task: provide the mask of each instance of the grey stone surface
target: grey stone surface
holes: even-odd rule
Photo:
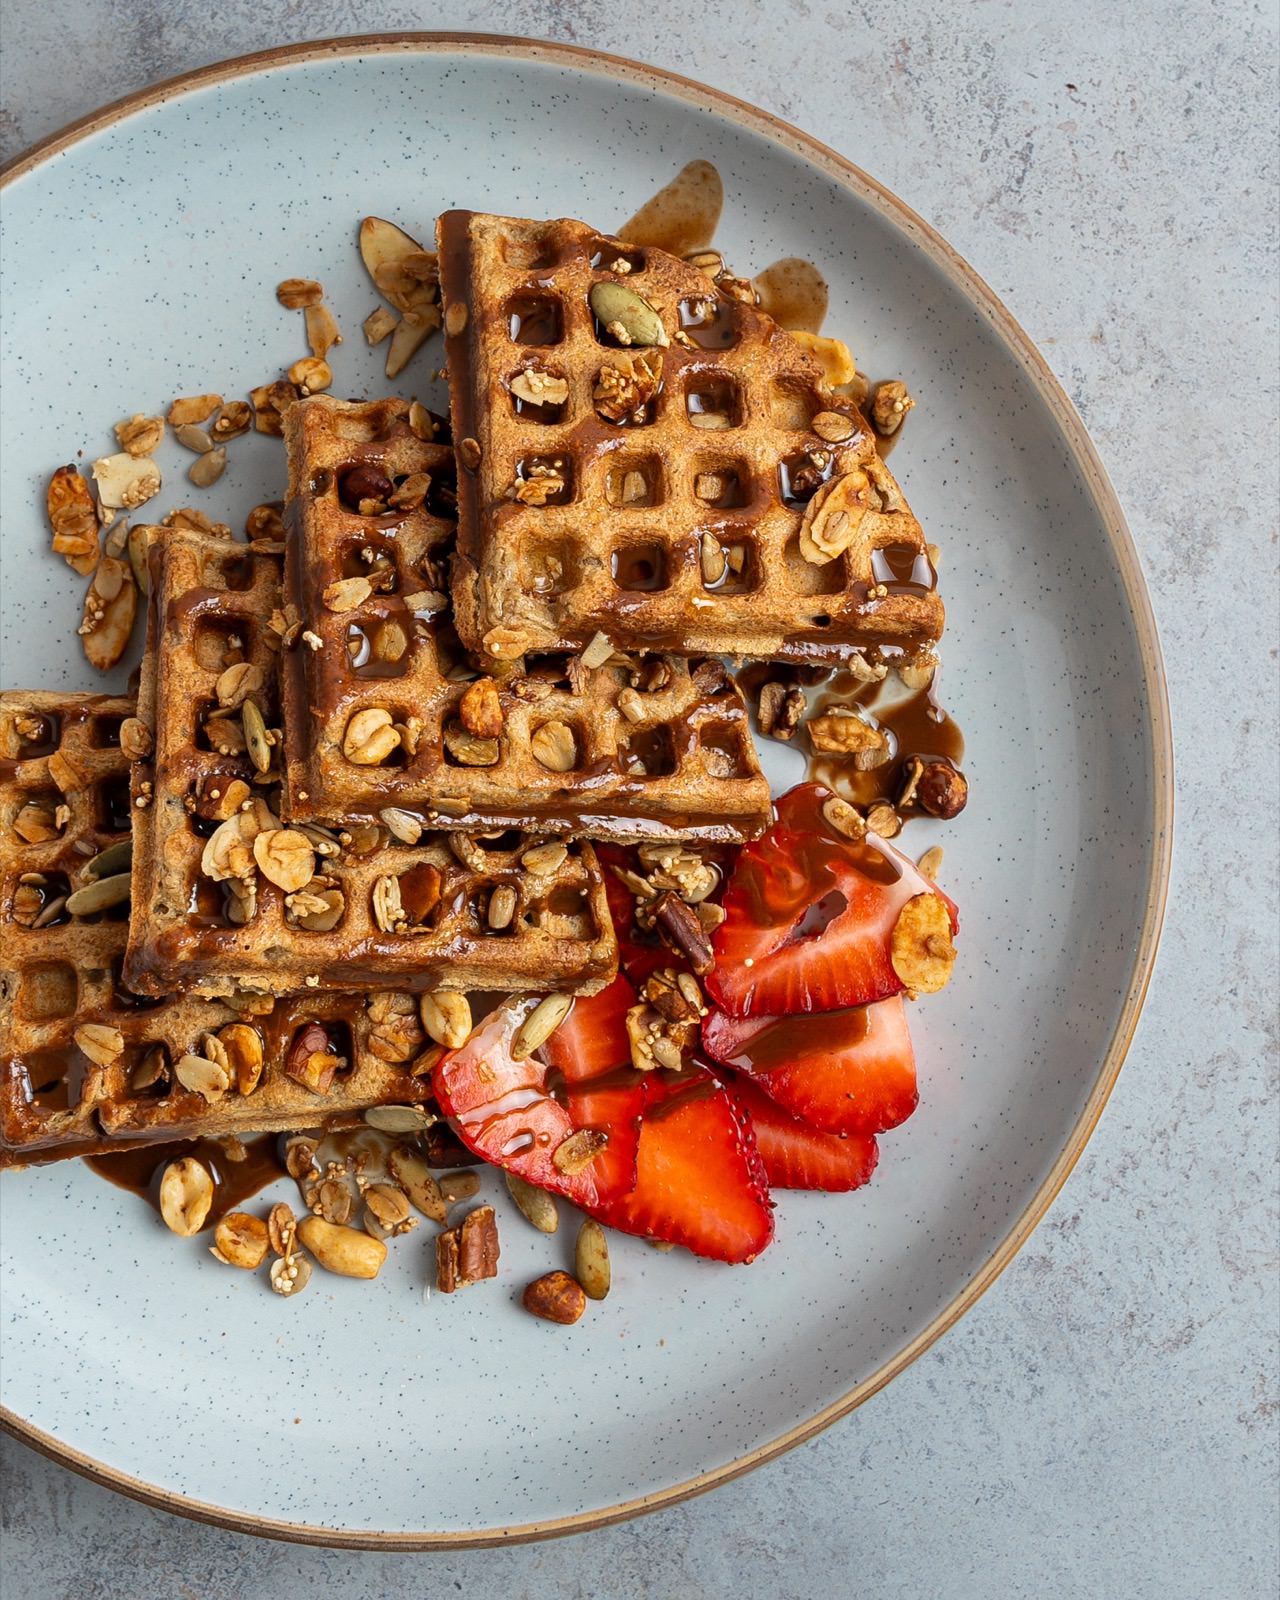
[[[995,2],[911,9],[888,1],[605,5],[602,0],[512,0],[507,6],[229,0],[196,10],[178,0],[7,0],[3,21],[3,155],[9,155],[108,98],[209,60],[303,37],[399,27],[469,28],[555,38],[650,59],[759,103],[847,150],[851,123],[883,130],[863,164],[939,227],[992,284],[1042,347],[1083,413],[1126,504],[1162,625],[1179,746],[1179,834],[1168,924],[1145,1015],[1107,1114],[1065,1191],[1018,1260],[965,1321],[893,1385],[820,1439],[713,1495],[632,1524],[544,1546],[431,1556],[361,1554],[265,1544],[138,1507],[4,1442],[2,1591],[7,1600],[342,1595],[805,1597],[855,1592],[873,1596],[1269,1596],[1276,1586],[1276,662],[1275,8],[1232,0],[1203,4]]]

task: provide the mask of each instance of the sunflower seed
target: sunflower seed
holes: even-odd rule
[[[515,1033],[510,1048],[512,1058],[518,1060],[525,1059],[546,1042],[566,1018],[573,1004],[573,997],[563,994],[552,994],[543,999],[528,1016]]]

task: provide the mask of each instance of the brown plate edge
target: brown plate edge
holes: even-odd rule
[[[1173,741],[1166,679],[1156,623],[1139,558],[1114,488],[1075,408],[1030,337],[980,276],[929,224],[868,174],[813,137],[748,103],[676,73],[587,48],[508,36],[455,32],[398,32],[338,38],[277,47],[198,68],[127,95],[50,135],[0,168],[0,191],[73,145],[133,113],[202,88],[293,63],[380,53],[456,53],[523,57],[593,71],[708,109],[708,103],[749,130],[782,145],[876,207],[968,292],[1031,380],[1064,434],[1110,538],[1138,635],[1150,720],[1154,790],[1152,858],[1133,967],[1117,1023],[1093,1087],[1063,1150],[1020,1217],[971,1282],[906,1346],[854,1389],[786,1433],[735,1460],[661,1491],[605,1508],[539,1522],[460,1533],[384,1533],[290,1523],[250,1516],[167,1491],[103,1465],[0,1406],[0,1428],[62,1466],[144,1504],[237,1532],[299,1543],[382,1550],[473,1548],[546,1539],[605,1527],[671,1505],[735,1479],[810,1439],[863,1403],[921,1355],[968,1310],[1004,1270],[1038,1224],[1082,1153],[1109,1097],[1133,1037],[1153,970],[1167,900],[1173,845]]]

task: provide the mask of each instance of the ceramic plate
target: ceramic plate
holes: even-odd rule
[[[358,324],[376,303],[353,246],[357,218],[377,212],[429,240],[436,212],[451,206],[587,219],[610,230],[694,157],[714,162],[727,192],[718,241],[739,272],[794,254],[816,262],[832,286],[827,330],[846,337],[869,373],[904,377],[919,400],[893,464],[944,559],[946,700],[967,733],[972,803],[947,833],[946,885],[964,910],[960,963],[948,990],[916,1011],[922,1107],[882,1144],[881,1170],[859,1195],[781,1197],[776,1244],[752,1268],[730,1269],[618,1239],[613,1294],[571,1331],[536,1322],[518,1307],[520,1286],[561,1259],[568,1244],[507,1225],[500,1282],[449,1298],[425,1293],[425,1244],[406,1242],[372,1285],[323,1277],[289,1303],[165,1231],[139,1201],[71,1163],[3,1179],[3,1394],[10,1428],[69,1464],[161,1505],[255,1531],[352,1544],[464,1543],[589,1527],[712,1485],[808,1436],[871,1394],[955,1320],[1007,1263],[1069,1170],[1100,1111],[1135,1023],[1157,936],[1169,852],[1169,729],[1153,621],[1119,508],[1079,421],[1026,337],[980,281],[920,220],[845,160],[760,112],[673,77],[567,48],[423,36],[317,45],[209,69],[95,116],[15,166],[3,213],[3,681],[7,687],[97,688],[73,638],[82,586],[49,554],[40,506],[45,475],[77,452],[106,454],[117,418],[207,388],[239,396],[304,353],[297,316],[277,307],[272,288],[287,275],[320,277],[347,336],[335,359],[339,393],[380,393],[381,353],[365,350]],[[251,505],[282,493],[279,444],[254,436],[232,445],[230,470],[215,492],[184,494],[181,448],[166,444],[164,507],[195,500],[238,526]],[[423,399],[439,354],[408,369]],[[937,837],[913,824],[913,851]]]

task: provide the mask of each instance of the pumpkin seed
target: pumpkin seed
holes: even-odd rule
[[[416,1132],[431,1126],[436,1119],[422,1108],[415,1106],[393,1106],[371,1107],[364,1112],[364,1121],[370,1126],[380,1131],[390,1133],[407,1133]]]
[[[446,1222],[447,1206],[439,1185],[427,1166],[425,1159],[418,1152],[405,1148],[398,1148],[391,1152],[387,1160],[388,1171],[416,1209],[431,1220],[440,1223]]]
[[[578,1234],[575,1249],[575,1276],[588,1297],[594,1300],[604,1300],[611,1286],[611,1268],[606,1234],[603,1228],[596,1220],[589,1218],[583,1221]]]
[[[268,736],[264,717],[256,702],[247,698],[242,709],[242,726],[247,748],[255,769],[261,773],[267,772],[271,766],[272,748]]]
[[[619,327],[625,335],[619,342],[633,345],[666,347],[670,342],[660,317],[651,305],[630,286],[610,280],[601,280],[592,285],[589,296],[592,312],[608,331],[616,332]]]
[[[459,1202],[473,1198],[479,1192],[480,1182],[478,1175],[472,1171],[457,1171],[443,1174],[438,1183],[441,1195],[448,1207]]]
[[[130,898],[131,876],[130,872],[122,872],[105,877],[101,877],[77,890],[67,898],[65,908],[72,916],[85,916],[95,914],[126,902]]]
[[[86,863],[83,872],[83,876],[97,880],[125,873],[130,870],[132,858],[132,839],[121,839],[104,849]]]
[[[516,1174],[508,1171],[504,1175],[510,1194],[524,1216],[535,1228],[544,1233],[551,1234],[557,1232],[559,1220],[558,1210],[552,1196],[546,1191],[530,1184]]]
[[[549,1038],[564,1021],[573,1005],[573,997],[562,994],[553,994],[543,999],[528,1016],[517,1030],[512,1040],[510,1051],[512,1058],[518,1060],[527,1058]]]

